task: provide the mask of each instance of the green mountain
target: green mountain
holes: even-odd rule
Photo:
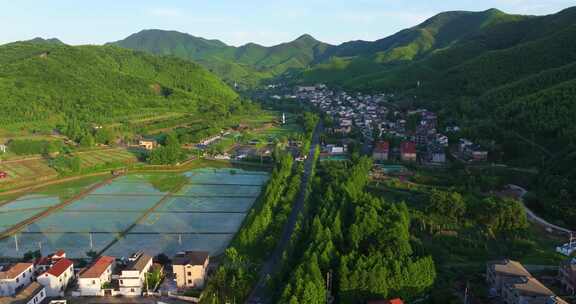
[[[236,102],[237,94],[217,77],[195,63],[175,58],[156,57],[145,53],[111,46],[80,46],[74,47],[61,44],[45,43],[17,42],[0,46],[0,114],[0,125],[4,128],[21,125],[29,129],[32,125],[53,126],[71,118],[81,119],[82,121],[103,123],[125,119],[127,115],[181,111],[194,112],[225,110]]]
[[[343,84],[352,79],[374,73],[378,73],[395,66],[424,58],[441,50],[451,47],[467,37],[471,37],[485,29],[501,24],[527,18],[520,16],[506,14],[494,8],[486,11],[480,12],[452,11],[439,14],[414,27],[403,30],[391,36],[373,42],[361,41],[355,41],[346,43],[330,48],[316,61],[317,65],[305,71],[302,76],[305,82],[324,82],[338,84]]]
[[[352,58],[337,57],[304,72],[303,77],[308,82],[327,82],[351,89],[371,91],[391,91],[417,97],[417,103],[441,111],[442,116],[457,120],[465,129],[466,135],[487,143],[497,142],[502,158],[510,164],[540,168],[540,173],[529,187],[539,193],[541,201],[532,204],[541,213],[557,220],[558,224],[576,227],[576,214],[574,206],[576,199],[576,170],[574,166],[576,146],[576,61],[576,6],[551,15],[536,17],[501,17],[491,18],[492,22],[482,26],[470,34],[453,36],[458,38],[449,43],[449,39],[410,59],[376,64],[377,53],[369,53]]]
[[[237,47],[227,45],[217,40],[209,40],[174,31],[152,30],[145,30],[130,36],[123,40],[111,43],[121,47],[149,52],[158,55],[169,55],[198,62],[230,83],[237,83],[248,86],[257,85],[261,80],[271,78],[290,70],[307,68],[316,58],[325,52],[329,45],[318,41],[309,35],[304,35],[293,41],[270,47],[267,47],[252,43]]]
[[[56,38],[52,38],[46,39],[39,37],[37,37],[35,38],[24,42],[27,42],[39,44],[64,44],[62,41]]]

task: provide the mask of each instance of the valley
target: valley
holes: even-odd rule
[[[308,34],[274,45],[253,43],[233,44],[172,30],[148,29],[100,45],[69,45],[56,38],[11,42],[0,46],[0,303],[20,304],[18,297],[48,295],[36,302],[71,301],[158,303],[296,303],[567,304],[576,302],[576,100],[576,6],[545,15],[509,14],[497,9],[442,12],[385,38],[326,44]],[[55,291],[45,280],[65,267],[70,274]],[[10,275],[29,267],[13,286]]]

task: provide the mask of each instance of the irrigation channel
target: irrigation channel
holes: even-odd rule
[[[66,250],[69,256],[78,258],[85,257],[89,251],[116,256],[126,256],[135,251],[142,250],[149,254],[164,253],[170,255],[183,250],[206,250],[215,255],[225,249],[238,229],[269,178],[269,173],[261,171],[248,171],[236,168],[217,169],[211,168],[201,168],[182,173],[169,173],[131,174],[98,182],[90,185],[69,199],[60,199],[59,195],[52,192],[33,192],[13,200],[0,204],[0,257],[21,257],[26,251],[39,250],[44,254],[60,249]],[[161,180],[173,180],[166,186]]]

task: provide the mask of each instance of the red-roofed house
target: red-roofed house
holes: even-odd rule
[[[52,267],[55,263],[61,259],[66,258],[66,254],[64,250],[59,250],[59,251],[44,257],[38,259],[34,262],[35,266],[35,270],[37,273],[41,273],[45,272]]]
[[[65,258],[61,258],[53,266],[44,273],[38,276],[37,280],[40,284],[44,286],[46,291],[47,295],[51,297],[63,296],[64,292],[67,287],[69,283],[73,278],[74,274],[73,266],[73,262]]]
[[[377,143],[373,152],[373,159],[376,161],[384,161],[388,160],[389,156],[389,149],[390,147],[389,142],[383,141],[385,142],[379,142]]]
[[[19,291],[27,286],[32,282],[33,274],[33,264],[29,263],[18,263],[0,272],[0,296],[13,296]]]
[[[406,141],[401,143],[401,157],[402,161],[411,162],[413,162],[417,160],[416,144],[413,142]]]
[[[78,283],[80,291],[80,296],[104,296],[103,286],[105,283],[109,283],[111,280],[112,273],[115,262],[115,258],[107,256],[102,256],[95,262],[89,267],[85,269],[79,274]]]

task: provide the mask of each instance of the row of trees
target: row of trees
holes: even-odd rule
[[[223,262],[206,288],[201,299],[201,303],[224,303],[232,301],[241,301],[247,297],[257,279],[257,274],[262,262],[274,248],[279,240],[282,229],[288,218],[294,201],[299,189],[302,171],[302,165],[295,166],[292,157],[284,154],[279,160],[264,191],[247,217],[232,244],[226,251]]]
[[[409,298],[419,294],[431,287],[436,276],[434,263],[431,257],[418,255],[413,252],[409,235],[410,219],[406,205],[383,201],[365,191],[372,162],[366,158],[360,158],[351,163],[339,162],[322,163],[318,175],[313,184],[311,195],[307,202],[306,215],[300,220],[289,249],[285,252],[283,262],[284,268],[276,283],[281,292],[279,299],[279,303],[326,303],[326,296],[333,296],[341,303],[363,303],[370,299],[398,296]],[[333,283],[330,287],[325,279],[329,276],[333,278]]]

